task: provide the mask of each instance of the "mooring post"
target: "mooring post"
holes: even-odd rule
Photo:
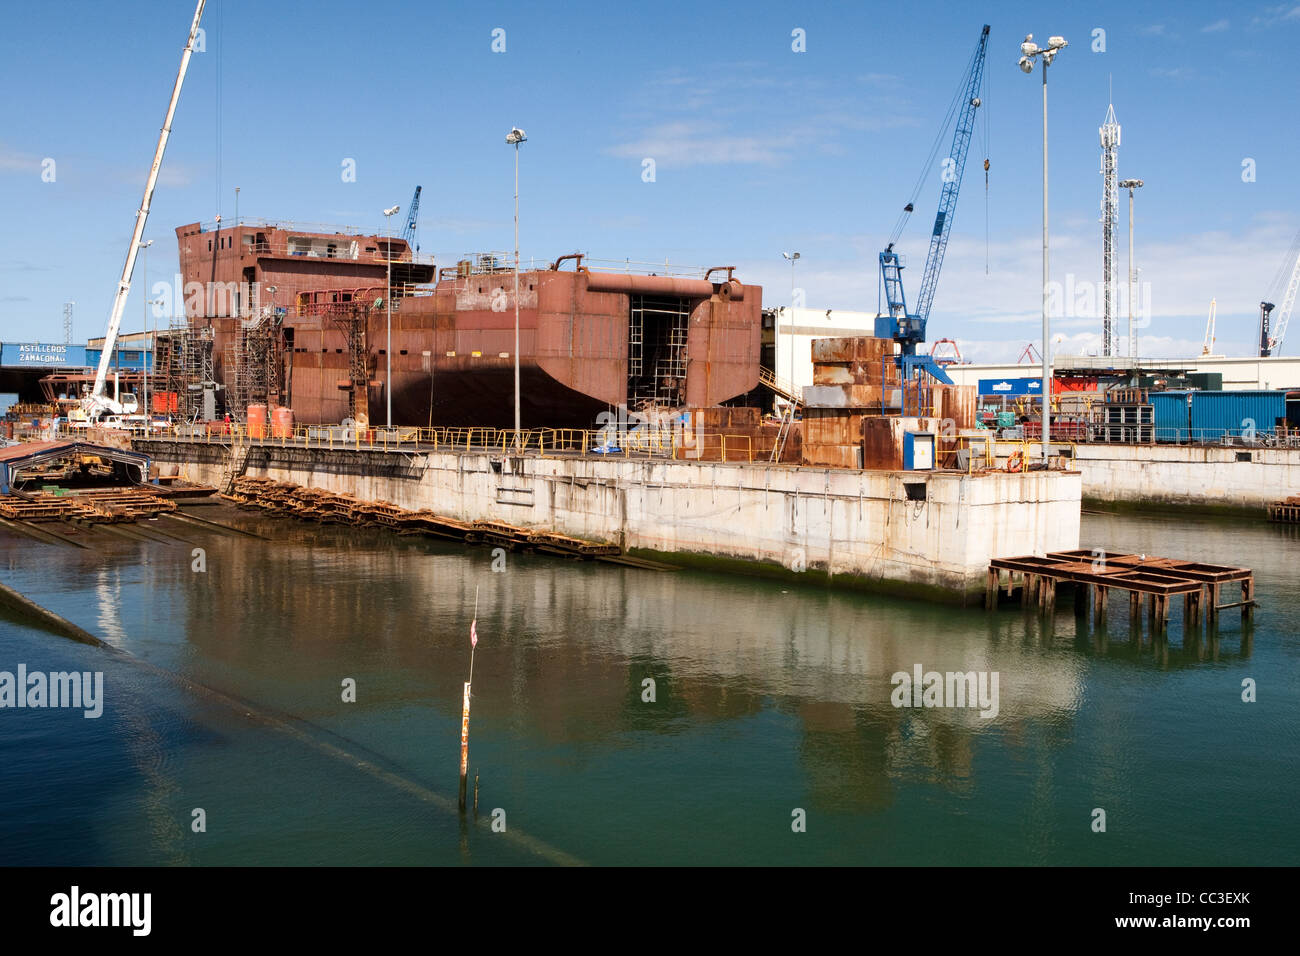
[[[1252,576],[1242,580],[1241,584],[1242,602],[1242,622],[1244,626],[1252,620],[1253,614],[1253,573]]]
[[[1100,585],[1094,585],[1093,609],[1094,615],[1094,627],[1100,627],[1104,626],[1106,619],[1106,603],[1108,587]]]
[[[998,577],[999,572],[996,569],[990,568],[987,574],[986,581],[986,587],[985,602],[986,610],[993,610],[997,607]]]
[[[1021,600],[1022,608],[1028,608],[1032,599],[1034,579],[1032,575],[1025,573],[1022,576]]]
[[[1129,605],[1130,627],[1136,627],[1140,632],[1141,624],[1141,596],[1140,592],[1134,591],[1129,591]]]
[[[1207,622],[1213,628],[1217,629],[1219,615],[1220,587],[1219,583],[1215,582],[1207,585],[1209,593],[1209,601],[1207,609]]]

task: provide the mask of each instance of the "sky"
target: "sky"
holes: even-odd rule
[[[1300,87],[1300,2],[1212,2],[692,3],[443,4],[210,0],[204,15],[204,49],[192,58],[146,230],[148,283],[172,282],[178,266],[175,227],[220,216],[254,218],[348,225],[382,233],[384,206],[406,205],[421,184],[420,249],[447,265],[471,252],[512,249],[514,152],[503,139],[513,125],[529,135],[520,152],[520,248],[525,263],[579,251],[600,259],[692,266],[736,265],[740,281],[763,286],[766,307],[791,302],[791,269],[780,253],[799,250],[793,281],[809,308],[877,310],[878,254],[918,183],[916,210],[900,240],[910,298],[918,289],[952,134],[941,127],[985,22],[991,25],[982,104],[929,325],[929,339],[954,338],[969,361],[1011,361],[1042,332],[1042,78],[1017,69],[1021,39],[1063,35],[1070,43],[1048,70],[1051,267],[1055,352],[1094,355],[1101,345],[1100,126],[1112,101],[1122,129],[1118,176],[1145,180],[1135,199],[1140,355],[1156,357],[1199,355],[1211,298],[1217,300],[1217,354],[1251,354],[1258,343],[1258,302],[1268,296],[1300,226],[1295,99]],[[0,137],[0,340],[61,342],[64,302],[75,301],[74,342],[103,333],[193,9],[192,0],[9,4],[0,49],[4,105]],[[145,319],[140,262],[122,329],[138,330]],[[1122,192],[1117,243],[1120,277],[1127,275],[1128,200]],[[1300,354],[1300,323],[1281,352]],[[925,165],[938,136],[939,161]]]

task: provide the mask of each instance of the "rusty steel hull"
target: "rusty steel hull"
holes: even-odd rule
[[[592,427],[600,412],[629,402],[629,331],[634,298],[646,296],[681,303],[683,374],[673,396],[679,405],[712,406],[754,390],[759,376],[761,289],[722,275],[713,281],[550,268],[520,272],[518,297],[521,422],[526,427]],[[385,421],[388,406],[389,322],[384,300],[385,263],[278,256],[274,239],[247,243],[237,233],[227,245],[194,226],[177,229],[184,279],[276,287],[274,301],[285,309],[283,359],[271,400],[291,406],[298,421],[309,423],[339,422],[349,414],[353,383],[372,423]],[[513,425],[516,302],[513,270],[450,272],[426,283],[419,263],[404,262],[402,284],[395,276],[391,323],[391,393],[394,424]],[[237,311],[199,301],[186,303],[190,325],[212,324],[217,380],[230,384],[234,375],[232,346],[240,319]],[[364,330],[364,376],[357,372],[338,305],[319,306],[322,298],[340,298],[339,290],[355,290],[353,316]],[[362,236],[361,249],[377,239]]]

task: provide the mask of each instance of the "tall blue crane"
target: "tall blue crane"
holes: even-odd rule
[[[410,245],[414,242],[418,219],[419,204],[422,187],[417,185],[411,202],[408,208],[407,222],[401,237]]]
[[[990,28],[985,24],[959,90],[960,99],[955,101],[956,123],[949,155],[943,164],[941,193],[915,312],[908,312],[901,273],[904,267],[894,247],[914,206],[913,201],[906,204],[887,247],[879,255],[881,283],[888,308],[875,321],[875,334],[879,337],[891,338],[900,343],[902,352],[897,358],[905,382],[922,370],[944,384],[952,384],[951,378],[929,355],[916,355],[917,344],[924,341],[926,325],[950,234],[970,142],[974,131],[988,38]]]

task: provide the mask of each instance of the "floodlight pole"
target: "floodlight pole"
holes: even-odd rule
[[[1042,411],[1041,446],[1043,463],[1046,468],[1049,458],[1050,420],[1050,390],[1052,375],[1051,367],[1052,351],[1050,339],[1049,294],[1049,216],[1048,193],[1048,124],[1047,75],[1050,58],[1042,57],[1043,128],[1043,198],[1042,315],[1043,357],[1042,374]]]

